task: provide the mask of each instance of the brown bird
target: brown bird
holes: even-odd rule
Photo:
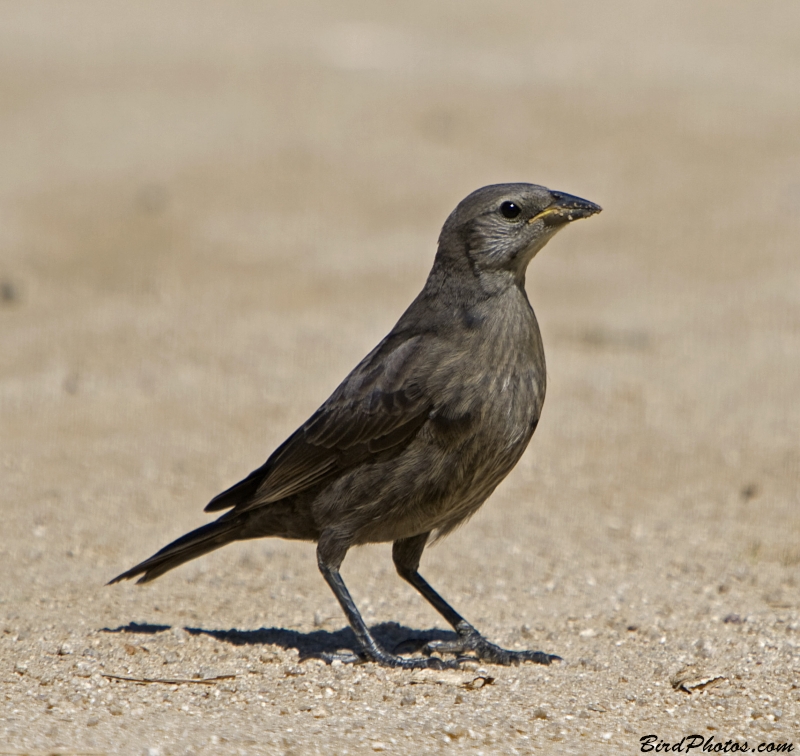
[[[572,221],[598,213],[602,209],[590,201],[535,185],[521,183],[486,186],[472,193],[458,205],[443,226],[434,263],[424,287],[387,336],[351,372],[321,407],[254,472],[210,501],[205,511],[230,510],[213,522],[188,533],[110,582],[142,576],[138,582],[148,582],[185,562],[234,541],[271,536],[317,542],[318,566],[344,611],[360,645],[359,653],[340,656],[346,661],[369,660],[386,666],[408,668],[456,666],[465,655],[491,663],[508,664],[529,661],[547,664],[558,657],[537,651],[508,651],[490,643],[424,580],[417,569],[428,540],[444,537],[475,512],[520,459],[537,425],[545,396],[546,372],[541,335],[524,287],[527,264],[555,233]],[[455,628],[458,640],[426,646],[427,657],[408,658],[388,653],[376,643],[338,572],[348,549],[357,544],[392,541],[395,569]],[[430,655],[433,651],[457,655],[451,661]]]

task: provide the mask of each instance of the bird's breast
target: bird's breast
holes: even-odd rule
[[[546,372],[543,349],[537,322],[528,302],[513,301],[507,308],[495,308],[487,314],[481,313],[482,327],[466,335],[462,346],[460,359],[449,366],[446,378],[448,386],[441,394],[447,400],[432,414],[433,430],[450,444],[459,436],[466,442],[471,438],[483,455],[506,454],[519,445],[526,446],[539,418],[544,400],[546,385]]]

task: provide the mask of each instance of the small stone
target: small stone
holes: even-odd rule
[[[757,497],[759,493],[759,488],[757,483],[751,482],[742,486],[740,490],[740,495],[743,501],[749,501],[752,499]]]
[[[87,720],[86,725],[88,727],[94,727],[98,725],[100,721],[98,717],[91,717]]]
[[[13,282],[9,280],[2,280],[0,283],[0,302],[8,304],[15,302],[19,297],[19,293],[17,288]]]
[[[459,739],[467,735],[468,733],[467,729],[464,726],[451,723],[446,725],[444,729],[444,733],[451,739]]]
[[[535,710],[532,715],[534,719],[538,719],[547,720],[549,716],[546,710],[540,707]]]
[[[403,706],[407,706],[416,704],[417,699],[415,693],[408,691],[410,692],[405,693],[401,699],[400,704]]]

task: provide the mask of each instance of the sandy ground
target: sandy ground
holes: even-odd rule
[[[672,743],[695,734],[719,743],[800,743],[800,254],[800,5],[794,0],[715,0],[691,4],[638,0],[552,4],[525,2],[70,2],[29,0],[0,8],[0,566],[0,752],[16,754],[193,754],[638,753],[645,735]],[[527,287],[542,326],[549,366],[548,398],[537,435],[517,468],[471,523],[425,554],[422,573],[490,638],[514,648],[531,647],[562,655],[559,665],[420,673],[324,664],[307,656],[355,642],[307,544],[265,541],[228,547],[144,587],[103,583],[207,518],[201,509],[212,496],[260,464],[392,325],[426,278],[441,223],[458,200],[483,183],[528,179],[602,203],[605,213],[563,232],[531,265]],[[410,639],[448,637],[446,624],[393,572],[388,545],[353,550],[343,573],[368,622],[389,648]]]

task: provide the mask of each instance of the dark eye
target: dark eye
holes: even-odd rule
[[[507,219],[515,219],[520,215],[521,209],[518,205],[510,201],[505,201],[500,206],[500,213]]]

